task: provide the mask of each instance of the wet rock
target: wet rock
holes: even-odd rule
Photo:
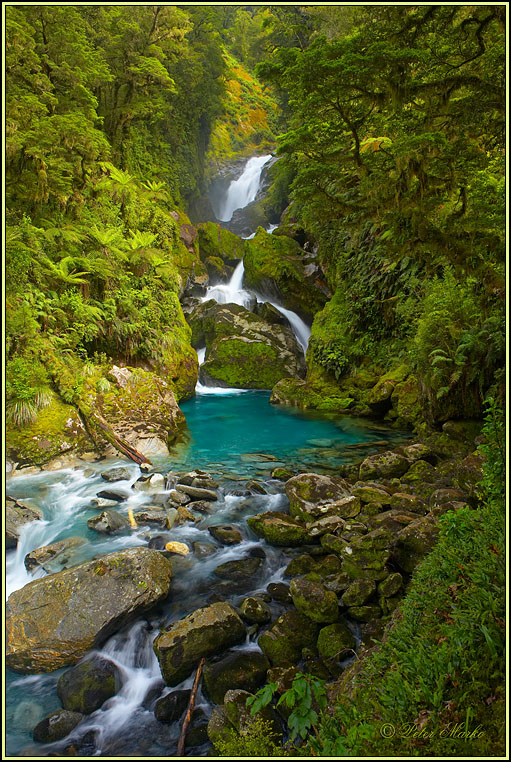
[[[366,580],[362,579],[353,581],[341,598],[342,605],[348,607],[363,605],[371,596],[374,592],[376,588],[376,583],[372,580]]]
[[[268,494],[266,489],[263,484],[255,480],[249,480],[246,485],[247,489],[254,493],[264,495]]]
[[[180,490],[176,489],[171,489],[169,492],[169,499],[175,503],[181,505],[185,505],[191,502],[191,497]]]
[[[98,508],[108,509],[114,507],[118,505],[118,501],[112,500],[97,497],[90,500],[91,504]]]
[[[193,500],[217,501],[218,497],[215,491],[211,490],[178,483],[176,486],[176,490],[186,494]]]
[[[278,467],[273,469],[271,473],[271,478],[283,481],[286,481],[291,478],[295,475],[293,470],[286,468]]]
[[[412,522],[398,533],[393,551],[393,559],[404,572],[412,573],[416,567],[430,551],[436,543],[438,536],[439,528],[437,522],[432,518],[428,516],[417,519]]]
[[[151,492],[157,492],[165,489],[165,479],[163,475],[158,473],[153,473],[146,476],[141,476],[132,486],[132,488],[138,491]]]
[[[103,490],[97,493],[97,497],[99,498],[113,501],[117,503],[126,501],[130,496],[130,494],[124,491],[107,489],[108,490]]]
[[[226,692],[224,699],[224,708],[227,718],[236,729],[242,733],[253,723],[250,707],[247,707],[246,701],[252,694],[247,691],[239,689],[234,689]],[[275,711],[269,706],[262,708],[259,713],[262,718],[270,723],[271,729],[270,733],[279,734],[281,726],[279,718]]]
[[[109,482],[113,482],[123,480],[128,480],[132,477],[129,469],[124,467],[117,467],[101,473],[101,478]]]
[[[170,588],[172,565],[159,551],[140,547],[111,553],[101,558],[33,581],[10,595],[6,607],[7,648],[6,663],[12,670],[25,673],[49,672],[75,663],[90,649],[99,646],[113,633],[166,597]]]
[[[178,690],[170,693],[159,699],[155,704],[154,713],[157,720],[163,723],[172,723],[177,722],[188,706],[191,693],[191,690]]]
[[[296,611],[290,610],[281,615],[270,628],[259,636],[258,644],[273,666],[293,666],[299,662],[304,647],[314,648],[319,626],[306,616]]]
[[[33,521],[41,520],[43,516],[42,510],[25,502],[10,497],[6,497],[5,504],[5,527],[6,549],[13,548],[17,546],[20,530],[24,525]]]
[[[370,456],[361,463],[359,470],[359,479],[365,481],[381,478],[386,479],[403,476],[408,470],[410,466],[409,461],[403,456],[393,451],[389,451],[379,454]]]
[[[338,596],[342,593],[349,587],[351,580],[349,576],[344,572],[339,573],[330,575],[324,578],[323,579],[322,583],[326,589],[334,592]]]
[[[295,546],[304,544],[309,542],[308,532],[305,526],[298,520],[286,514],[272,511],[269,511],[253,516],[247,519],[248,526],[259,536],[267,540],[270,544],[286,546]]]
[[[200,501],[194,501],[192,507],[194,511],[201,513],[207,514],[211,514],[215,512],[215,507],[211,502],[199,500]]]
[[[193,542],[193,550],[197,557],[202,558],[209,556],[214,553],[218,549],[213,545],[206,542]]]
[[[284,576],[295,576],[308,573],[314,570],[318,564],[317,560],[309,554],[302,554],[291,560],[284,572]]]
[[[113,696],[121,689],[121,675],[120,671],[113,662],[100,656],[95,655],[65,672],[60,678],[57,684],[57,692],[64,708],[71,711],[86,714],[90,714],[100,708],[105,701]]]
[[[85,716],[78,712],[69,711],[64,709],[60,709],[53,712],[36,725],[33,731],[33,738],[36,742],[45,744],[52,743],[66,737],[83,718]]]
[[[185,740],[185,748],[200,746],[208,742],[208,736],[207,732],[208,722],[208,718],[203,709],[199,707],[193,711],[191,721],[186,733]]]
[[[236,611],[229,603],[220,602],[199,609],[175,623],[166,631],[159,634],[154,642],[154,649],[159,661],[163,677],[167,685],[176,685],[190,675],[203,656],[208,657],[242,641],[246,634],[246,628]]]
[[[325,534],[328,534],[342,532],[345,526],[345,519],[335,516],[326,516],[313,522],[307,523],[306,526],[308,533],[311,538],[318,538]]]
[[[209,697],[215,704],[221,704],[224,700],[225,695],[228,690],[240,689],[255,693],[265,681],[267,671],[270,667],[270,663],[261,651],[252,651],[235,651],[230,653],[218,660],[207,663],[204,668],[204,686]]]
[[[87,521],[87,527],[100,533],[113,533],[130,527],[129,519],[117,512],[112,510],[108,510],[92,518]]]
[[[350,487],[346,481],[338,477],[331,477],[313,473],[307,473],[293,477],[286,482],[285,491],[290,503],[289,511],[291,516],[308,521],[321,517],[325,513],[320,508],[350,496]]]
[[[244,599],[240,605],[240,612],[243,618],[250,623],[263,624],[271,621],[271,610],[267,603],[256,596],[252,596]]]
[[[373,517],[368,520],[368,526],[373,530],[378,528],[382,528],[387,530],[394,534],[398,533],[403,528],[416,519],[418,515],[405,512],[405,511],[397,509],[390,509],[392,510],[385,511]]]
[[[148,547],[154,549],[159,550],[163,550],[168,539],[168,538],[161,535],[157,535],[157,536],[150,539],[148,543]]]
[[[252,577],[258,572],[262,564],[262,559],[255,557],[241,559],[225,562],[217,567],[214,571],[215,575],[223,579],[227,579],[235,581],[242,580]]]
[[[322,535],[320,540],[322,548],[326,551],[340,556],[344,550],[347,544],[347,542],[341,538],[332,533],[328,533],[323,535]]]
[[[451,501],[466,502],[468,497],[464,491],[453,488],[441,488],[434,491],[429,498],[429,504],[431,508],[435,507],[444,503]]]
[[[299,611],[315,622],[322,623],[331,623],[337,621],[339,614],[337,596],[332,592],[326,589],[322,584],[305,579],[299,578],[294,578],[290,584],[290,591],[294,604]]]
[[[167,514],[165,511],[154,511],[148,510],[135,513],[134,518],[137,524],[153,523],[170,528],[176,520],[172,521],[172,513]],[[169,522],[170,518],[170,527],[168,526]],[[175,514],[177,517],[177,510]]]
[[[356,645],[355,637],[344,622],[337,622],[322,628],[319,633],[317,643],[318,652],[323,659],[341,659],[345,656],[347,651],[355,649]]]
[[[399,450],[412,464],[418,460],[424,460],[429,462],[433,465],[436,465],[438,459],[431,448],[427,445],[420,443],[415,443],[415,444],[399,448]]]
[[[27,571],[39,567],[43,567],[58,558],[64,563],[66,558],[65,552],[85,543],[85,539],[80,537],[70,537],[43,547],[35,549],[25,556],[24,564]]]
[[[292,598],[290,593],[289,586],[283,583],[269,583],[266,589],[273,600],[283,604],[292,604]]]
[[[233,525],[218,525],[207,528],[212,537],[224,545],[231,545],[240,543],[244,539],[237,527]]]

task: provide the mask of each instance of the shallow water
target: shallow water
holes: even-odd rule
[[[164,604],[107,641],[100,653],[120,665],[124,677],[121,692],[77,726],[67,739],[51,746],[34,744],[30,735],[37,722],[60,705],[54,688],[63,670],[45,676],[24,676],[7,671],[7,752],[9,756],[60,753],[72,743],[83,756],[129,755],[162,756],[174,753],[179,728],[156,723],[152,709],[143,703],[148,690],[160,684],[159,671],[152,649],[152,642],[158,630],[208,602],[214,593],[238,605],[247,594],[265,589],[269,582],[281,581],[289,559],[300,550],[284,551],[258,539],[246,526],[246,517],[265,510],[286,510],[288,504],[282,483],[270,478],[271,471],[278,463],[303,471],[335,472],[340,465],[403,440],[407,435],[351,418],[341,419],[270,405],[268,392],[249,392],[242,394],[200,395],[182,404],[189,427],[187,441],[173,448],[170,458],[155,460],[155,470],[164,474],[201,468],[212,473],[220,484],[219,497],[211,514],[204,515],[200,523],[177,526],[169,531],[147,524],[112,535],[102,535],[87,528],[87,520],[101,511],[90,502],[99,491],[108,487],[127,491],[129,498],[114,508],[124,515],[150,504],[153,496],[131,489],[141,472],[137,465],[118,459],[85,464],[80,468],[9,478],[6,494],[32,501],[44,511],[44,521],[29,524],[22,534],[17,551],[7,551],[7,592],[20,588],[35,576],[24,569],[24,556],[35,548],[77,534],[87,541],[70,552],[68,567],[123,548],[145,545],[156,534],[190,545],[197,540],[214,545],[214,553],[202,559],[193,554],[173,558],[173,579],[170,596]],[[240,584],[216,578],[213,570],[222,563],[247,556],[255,549],[264,550],[265,558],[256,578]],[[209,535],[208,526],[236,523],[245,539],[235,546],[221,546]],[[246,480],[255,477],[265,481],[266,495],[237,496],[229,493],[244,487]],[[106,484],[100,472],[119,464],[129,468],[130,479]],[[240,647],[256,647],[256,633]],[[285,610],[278,604],[272,603],[274,618]],[[198,701],[209,712],[208,700],[200,693]],[[95,742],[83,745],[85,732]],[[56,560],[51,571],[61,568]]]

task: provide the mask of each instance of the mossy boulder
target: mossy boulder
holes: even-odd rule
[[[154,454],[163,455],[168,454],[168,446],[179,438],[186,426],[184,415],[178,406],[172,388],[164,379],[154,373],[138,368],[120,368],[113,366],[109,373],[111,381],[110,386],[105,392],[97,392],[93,379],[88,382],[86,398],[82,404],[88,427],[98,447],[105,452],[112,450],[112,442],[101,424],[101,419],[107,422],[114,434],[148,457]]]
[[[169,693],[156,701],[154,709],[154,713],[157,720],[164,723],[172,723],[177,722],[188,706],[191,693],[191,690],[178,690]]]
[[[360,498],[363,503],[370,503],[374,502],[378,503],[382,506],[391,506],[391,494],[382,488],[368,485],[364,485],[358,486],[356,485],[352,490],[352,494]]]
[[[165,682],[173,687],[190,675],[202,657],[208,657],[242,641],[246,634],[245,626],[234,608],[228,602],[219,602],[199,609],[175,623],[166,631],[159,634],[153,644]]]
[[[379,528],[355,539],[341,550],[341,556],[343,560],[343,572],[353,579],[367,579],[377,581],[384,579],[389,575],[386,564],[390,556],[389,548],[392,542],[392,535],[387,529]]]
[[[309,542],[309,538],[307,530],[303,523],[297,519],[284,513],[269,511],[253,516],[247,519],[248,526],[260,537],[262,537],[271,544],[285,546],[298,546]]]
[[[387,598],[393,598],[403,586],[403,576],[398,572],[390,573],[387,578],[378,584],[377,592],[380,597]]]
[[[60,400],[56,394],[52,393],[50,404],[38,411],[36,421],[20,426],[9,426],[6,431],[6,455],[18,464],[28,464],[43,465],[59,455],[72,452],[76,453],[88,451],[94,448],[94,443],[90,437],[76,409]]]
[[[194,347],[206,344],[206,357],[200,371],[200,379],[204,384],[242,388],[271,388],[281,379],[289,376],[299,378],[306,374],[303,352],[290,328],[284,325],[267,322],[244,307],[233,304],[222,304],[209,300],[195,308],[189,318],[192,327]]]
[[[342,658],[347,651],[352,651],[356,646],[356,641],[354,635],[344,622],[336,622],[321,629],[318,635],[317,646],[319,654],[323,659]]]
[[[27,524],[36,521],[40,520],[44,517],[42,510],[28,502],[14,499],[10,497],[6,497],[5,502],[5,540],[7,549],[16,547],[17,545],[21,529]]]
[[[334,384],[323,384],[319,387],[312,385],[308,382],[289,378],[284,378],[273,387],[270,402],[274,404],[288,405],[305,409],[315,409],[332,412],[341,412],[349,410],[352,406],[354,401],[348,394],[344,393]]]
[[[258,644],[273,666],[293,666],[300,660],[303,648],[314,648],[319,628],[318,624],[299,612],[290,610],[286,612],[277,619],[274,624],[259,637]]]
[[[423,421],[425,415],[422,400],[420,383],[417,377],[413,375],[409,375],[407,379],[395,384],[392,392],[391,399],[392,407],[399,419],[413,426],[415,426]]]
[[[256,291],[277,297],[285,307],[311,319],[325,305],[326,295],[316,284],[314,278],[307,274],[303,252],[297,242],[286,236],[274,236],[259,228],[254,237],[246,242],[247,251],[244,258],[245,270],[245,281],[248,286]]]
[[[251,596],[246,598],[241,602],[239,610],[243,618],[250,623],[263,624],[269,622],[271,619],[271,610],[267,603],[257,596]]]
[[[243,539],[243,536],[237,527],[233,525],[218,525],[209,527],[208,528],[209,533],[219,542],[224,545],[231,545],[240,543]]]
[[[439,527],[437,521],[432,517],[426,516],[418,519],[412,522],[398,533],[392,555],[394,561],[401,569],[407,573],[412,573],[417,566],[422,560],[431,550],[438,540]]]
[[[390,506],[391,508],[423,515],[428,512],[428,504],[418,496],[396,491],[392,496],[390,502]]]
[[[306,473],[293,477],[286,482],[285,491],[290,503],[289,509],[291,516],[308,521],[320,517],[329,513],[331,504],[350,496],[350,487],[346,481],[339,477],[333,477],[312,473]]]
[[[119,669],[113,662],[100,656],[95,655],[63,673],[57,684],[57,693],[65,709],[84,714],[90,714],[100,708],[107,699],[113,696],[121,689],[121,674]]]
[[[266,656],[258,650],[250,651],[233,651],[219,659],[206,663],[203,674],[204,678],[204,685],[208,696],[215,704],[221,704],[224,700],[225,695],[228,690],[241,689],[253,693],[264,683],[270,664]]]
[[[298,610],[314,622],[323,623],[332,623],[337,621],[339,614],[337,596],[332,592],[328,590],[321,584],[307,579],[299,578],[291,579],[290,587],[290,591],[294,604]]]
[[[90,649],[101,645],[109,636],[166,597],[169,591],[172,573],[172,563],[155,550],[139,547],[112,553],[101,558],[33,581],[11,594],[6,605],[7,650],[6,663],[11,670],[24,673],[49,672],[77,662]]]
[[[376,385],[371,390],[367,399],[368,404],[376,413],[381,414],[385,413],[392,406],[391,398],[397,384],[404,382],[408,375],[408,369],[406,365],[402,365],[381,376]]]
[[[418,460],[413,463],[401,479],[403,483],[411,486],[420,485],[424,483],[428,483],[430,484],[434,482],[436,477],[436,469],[428,461],[422,460]]]
[[[363,605],[371,596],[376,591],[376,583],[372,580],[361,579],[353,581],[344,593],[341,599],[342,604],[347,607]]]
[[[223,262],[231,263],[243,259],[246,252],[246,243],[243,239],[216,223],[212,222],[201,223],[197,226],[199,251],[201,260],[206,263],[208,258],[218,258]]]
[[[33,731],[33,738],[35,742],[46,744],[52,743],[66,737],[76,726],[83,718],[82,713],[70,711],[63,709],[57,709],[38,723]]]
[[[410,462],[402,455],[393,451],[386,451],[386,452],[370,456],[361,463],[359,471],[359,476],[360,480],[365,481],[378,478],[387,479],[394,477],[401,477],[407,472],[410,466]]]
[[[255,557],[244,558],[244,559],[228,561],[216,567],[213,573],[218,577],[235,581],[239,581],[249,579],[257,574],[263,562],[261,558]]]

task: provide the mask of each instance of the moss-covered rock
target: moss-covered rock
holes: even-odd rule
[[[46,744],[60,740],[69,734],[83,718],[82,714],[78,712],[74,712],[63,709],[57,709],[37,724],[33,731],[33,738],[36,742]]]
[[[343,560],[343,571],[353,579],[367,579],[377,581],[384,579],[389,575],[386,564],[390,556],[389,546],[392,542],[392,534],[381,527],[367,534],[357,538],[341,550],[341,556]]]
[[[267,540],[270,544],[286,546],[296,546],[308,543],[309,539],[307,529],[301,521],[286,514],[271,511],[263,512],[247,519],[248,526],[259,536]]]
[[[45,464],[57,456],[65,453],[90,451],[95,445],[89,436],[77,411],[73,406],[64,403],[52,392],[50,405],[38,411],[36,420],[32,423],[19,426],[10,426],[6,431],[6,448],[8,456],[19,464],[29,463],[39,465]]]
[[[189,703],[191,692],[190,690],[173,691],[156,701],[154,709],[154,713],[157,720],[164,723],[172,723],[177,722],[187,707]]]
[[[320,656],[325,659],[342,658],[345,653],[352,650],[356,647],[356,641],[353,634],[344,622],[336,622],[321,629],[318,636],[317,646]]]
[[[338,501],[350,497],[350,487],[346,481],[339,477],[333,477],[312,473],[306,473],[293,477],[286,482],[285,491],[290,503],[289,508],[291,516],[307,521],[332,513],[339,516],[334,509],[330,510],[330,506]]]
[[[240,605],[240,613],[244,619],[251,623],[262,624],[269,622],[271,619],[271,610],[267,603],[257,596],[251,596],[244,599],[243,600]]]
[[[244,558],[244,559],[228,561],[216,567],[213,573],[217,576],[223,579],[227,579],[237,581],[249,579],[255,575],[259,570],[262,564],[262,559],[257,557]]]
[[[203,673],[204,679],[204,686],[209,697],[215,704],[221,704],[224,700],[225,695],[228,690],[241,689],[253,693],[264,683],[270,664],[266,656],[258,650],[250,651],[232,651],[220,659],[206,662]]]
[[[410,462],[402,455],[393,451],[388,451],[380,454],[370,456],[361,463],[359,471],[359,476],[361,480],[368,480],[381,478],[386,479],[403,476],[408,470],[410,466]]]
[[[391,398],[397,384],[404,382],[408,375],[408,366],[402,365],[381,376],[376,385],[371,389],[367,399],[369,406],[377,413],[382,414],[390,408],[392,403]]]
[[[296,578],[291,580],[290,587],[290,591],[294,604],[298,610],[314,622],[323,623],[332,623],[337,621],[339,614],[337,596],[319,583],[306,579]]]
[[[100,646],[110,635],[166,597],[169,591],[172,573],[172,564],[156,550],[139,547],[112,553],[101,558],[33,581],[10,595],[6,607],[7,649],[6,664],[12,670],[25,673],[49,672],[77,662],[91,648]]]
[[[234,608],[228,602],[220,602],[199,609],[172,625],[170,629],[159,634],[153,644],[165,682],[169,685],[176,685],[186,678],[198,664],[201,658],[213,655],[243,640],[246,634],[245,626]]]
[[[57,692],[64,708],[69,710],[86,714],[90,714],[100,708],[105,701],[116,694],[121,686],[121,673],[117,666],[112,662],[100,656],[95,655],[65,672],[57,682]]]
[[[352,490],[352,494],[360,498],[363,503],[370,503],[374,502],[378,503],[382,506],[390,506],[391,502],[391,494],[382,488],[368,485],[363,485],[361,486],[355,486]]]
[[[43,511],[36,506],[24,501],[16,500],[10,497],[6,497],[5,504],[5,540],[7,549],[16,547],[18,542],[20,532],[25,524],[43,519]]]
[[[430,551],[437,541],[439,530],[438,524],[433,517],[426,516],[417,519],[404,528],[398,533],[392,555],[393,559],[401,569],[407,573],[412,573],[417,566]]]
[[[270,403],[288,405],[305,409],[314,409],[333,412],[343,412],[352,408],[354,400],[342,391],[336,384],[326,383],[314,386],[307,382],[294,379],[286,378],[279,381],[273,388]]]
[[[245,280],[248,286],[261,293],[275,294],[285,307],[311,319],[318,310],[322,309],[326,300],[325,293],[317,287],[313,278],[307,275],[302,251],[296,241],[286,236],[274,236],[259,228],[254,237],[246,242],[247,248],[244,260],[245,268]]]
[[[289,376],[299,378],[305,374],[303,352],[290,328],[285,325],[270,324],[240,305],[218,303],[210,300],[195,308],[189,318],[193,333],[193,342],[196,347],[206,344],[206,359],[201,367],[200,376],[202,382],[211,385],[245,388],[272,388],[281,378]]]
[[[360,579],[362,580],[355,580],[344,593],[341,599],[343,606],[350,607],[363,605],[369,599],[376,589],[376,583],[372,580]]]
[[[246,241],[218,224],[213,222],[200,223],[197,227],[198,233],[199,254],[202,261],[205,262],[211,257],[218,258],[223,262],[231,263],[243,259],[246,252]]]
[[[403,586],[403,576],[398,572],[390,573],[387,578],[378,584],[377,592],[380,597],[387,598],[394,597]]]
[[[296,611],[288,611],[278,618],[270,628],[259,637],[258,644],[273,666],[293,666],[300,660],[303,648],[314,648],[319,628],[317,624],[304,615]]]
[[[422,401],[420,383],[417,377],[413,375],[409,375],[407,379],[395,384],[391,397],[392,407],[396,414],[399,420],[415,426],[424,420],[425,415],[424,408]]]

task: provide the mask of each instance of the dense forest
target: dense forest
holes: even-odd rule
[[[145,415],[156,433],[165,428],[169,447],[186,425],[177,404],[194,397],[199,371],[197,348],[208,345],[207,370],[227,386],[272,388],[272,403],[337,416],[358,416],[404,431],[435,455],[398,491],[429,501],[428,472],[436,465],[436,488],[461,490],[436,517],[435,539],[411,579],[397,615],[384,611],[390,625],[382,647],[367,654],[343,682],[308,673],[287,685],[284,675],[269,681],[251,702],[261,714],[210,738],[221,756],[502,755],[505,696],[503,685],[504,613],[506,262],[505,220],[506,118],[505,5],[122,6],[118,5],[7,5],[5,15],[5,347],[6,451],[14,467],[40,467],[59,455],[113,447],[135,460],[140,454],[128,428]],[[245,283],[256,291],[268,290],[312,327],[304,366],[262,359],[220,355],[218,312],[192,312],[194,297],[217,278],[228,280],[238,259],[244,259]],[[270,235],[260,226],[252,239],[242,240],[207,216],[212,188],[225,168],[262,154],[275,154],[257,210],[277,229]],[[272,731],[270,710],[277,693],[285,695],[286,742]],[[112,376],[112,366],[137,372],[137,399],[128,398]],[[440,730],[457,726],[483,729],[460,746],[458,738]],[[385,723],[414,730],[385,736]],[[259,379],[246,380],[252,363],[259,367]],[[340,474],[356,483],[352,465]]]

